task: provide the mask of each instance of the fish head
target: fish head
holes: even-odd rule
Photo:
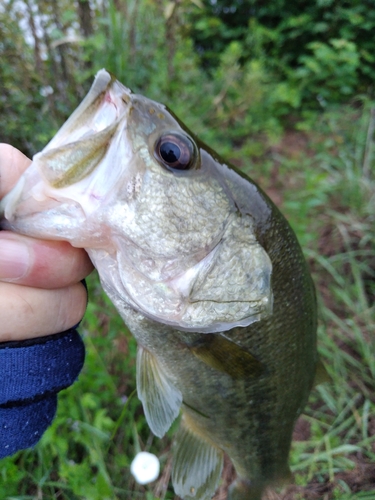
[[[271,262],[265,250],[257,240],[252,216],[241,214],[218,168],[216,160],[165,106],[130,91],[103,69],[98,74],[88,95],[47,146],[33,158],[33,162],[10,193],[0,202],[4,218],[1,226],[34,237],[69,241],[72,245],[86,249],[98,271],[104,288],[122,313],[129,307],[152,319],[185,331],[214,332],[229,330],[235,326],[245,326],[266,316],[272,311]]]

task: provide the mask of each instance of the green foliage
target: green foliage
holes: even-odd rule
[[[31,51],[25,42],[22,32],[16,20],[8,17],[0,10],[0,51],[2,62],[0,72],[1,91],[0,96],[0,111],[2,118],[0,122],[0,137],[2,142],[11,142],[17,147],[24,150],[29,140],[42,141],[42,143],[47,139],[38,126],[34,127],[35,121],[35,116],[41,112],[44,100],[40,94],[40,83],[34,71]]]
[[[273,2],[264,2],[260,0],[236,1],[217,0],[205,3],[204,14],[193,10],[191,18],[190,34],[201,59],[202,66],[210,71],[219,64],[221,54],[231,41],[235,40],[242,46],[241,63],[244,64],[250,60],[259,58],[259,50],[263,53],[265,68],[279,80],[286,81],[294,90],[297,85],[301,93],[300,98],[304,104],[316,107],[321,99],[332,102],[341,102],[361,91],[372,89],[375,76],[375,60],[370,33],[375,29],[375,11],[371,0],[359,2],[355,0],[322,0],[315,2],[278,0]]]
[[[302,55],[299,59],[300,64],[294,73],[293,77],[301,86],[306,96],[311,98],[316,96],[323,106],[328,101],[334,102],[341,101],[343,97],[353,95],[358,87],[359,81],[359,76],[358,71],[360,64],[360,55],[357,47],[355,43],[342,39],[331,39],[328,44],[317,41],[309,43],[306,48],[312,53],[306,55]]]
[[[130,88],[167,104],[199,137],[258,181],[276,200],[294,228],[302,244],[317,284],[320,307],[319,349],[332,381],[314,389],[304,420],[309,430],[308,436],[292,445],[291,462],[298,489],[295,498],[310,499],[309,493],[317,484],[326,486],[327,499],[372,499],[371,482],[363,481],[363,491],[354,492],[350,476],[358,465],[375,463],[374,334],[375,329],[374,166],[375,105],[370,96],[375,75],[371,33],[375,26],[375,11],[368,2],[330,0],[285,2],[231,1],[205,2],[203,8],[191,1],[175,2],[144,0],[91,2],[92,26],[84,26],[76,5],[67,1],[57,2],[28,0],[34,13],[43,13],[44,25],[38,28],[39,60],[30,28],[20,25],[25,13],[17,9],[20,2],[6,1],[0,8],[0,115],[0,140],[12,143],[30,155],[43,147],[81,99],[97,70],[105,66]],[[82,500],[175,498],[168,481],[172,429],[163,440],[152,438],[134,390],[136,345],[93,275],[89,280],[90,302],[81,328],[87,348],[85,367],[76,384],[60,394],[58,413],[53,424],[37,446],[0,462],[0,498]],[[128,470],[132,459],[139,449],[152,451],[160,457],[165,474],[156,485],[137,487]]]
[[[91,77],[93,73],[104,67],[131,88],[140,92],[150,87],[155,80],[155,87],[160,83],[165,84],[163,56],[165,52],[162,45],[165,38],[165,26],[164,19],[157,4],[151,1],[147,1],[140,3],[136,0],[128,2],[120,9],[116,8],[116,4],[113,0],[109,0],[107,4],[107,11],[105,17],[98,18],[98,28],[95,34],[87,39],[84,43],[86,60],[92,62],[86,75]],[[141,56],[142,64],[138,63]]]
[[[372,464],[375,458],[374,450],[375,436],[371,429],[375,407],[374,391],[375,365],[373,354],[375,349],[375,289],[374,242],[372,236],[375,224],[374,213],[374,176],[368,177],[365,170],[366,155],[370,148],[368,142],[375,139],[367,133],[371,129],[373,103],[367,102],[361,114],[348,107],[328,112],[312,121],[300,123],[300,127],[309,132],[308,156],[301,162],[278,157],[281,164],[279,174],[283,178],[293,179],[285,192],[284,212],[288,215],[302,243],[312,269],[319,293],[320,324],[318,333],[320,354],[332,382],[320,385],[313,391],[303,419],[309,430],[307,439],[293,443],[291,457],[292,470],[296,473],[297,484],[305,486],[310,482],[325,484],[327,480],[334,485],[328,498],[372,498],[374,485],[367,485],[362,493],[354,494],[351,487],[360,456],[362,464]],[[308,488],[300,498],[308,498]]]

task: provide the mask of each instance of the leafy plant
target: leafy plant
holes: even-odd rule
[[[167,104],[188,126],[219,153],[252,176],[273,197],[292,224],[302,244],[317,286],[320,308],[319,349],[332,381],[314,389],[301,424],[305,430],[292,445],[291,464],[297,484],[286,492],[293,499],[370,499],[374,496],[373,468],[375,448],[374,351],[375,312],[374,209],[375,205],[374,150],[375,110],[371,87],[375,76],[371,32],[375,24],[375,12],[370,3],[330,0],[286,2],[233,1],[229,7],[224,1],[205,3],[187,1],[173,2],[146,0],[90,2],[92,27],[84,27],[82,11],[63,0],[55,11],[52,2],[29,0],[31,15],[42,12],[44,23],[37,32],[41,58],[36,58],[35,42],[18,9],[27,3],[6,1],[0,8],[0,110],[4,118],[0,123],[0,138],[15,145],[30,155],[42,148],[83,96],[95,71],[104,66],[134,90]],[[169,483],[172,429],[163,440],[154,439],[147,426],[135,390],[135,343],[107,298],[102,293],[95,273],[89,280],[90,301],[81,329],[87,348],[85,367],[77,383],[60,395],[57,418],[35,449],[19,453],[0,462],[0,499],[55,499],[70,500],[175,498]],[[129,471],[130,462],[139,449],[151,451],[161,458],[162,476],[156,484],[145,487],[135,485]]]

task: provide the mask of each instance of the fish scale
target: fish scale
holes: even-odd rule
[[[102,285],[137,341],[137,388],[150,429],[161,438],[176,418],[181,414],[180,428],[176,435],[172,481],[177,494],[187,500],[210,500],[219,483],[224,454],[229,455],[238,475],[229,492],[231,500],[260,500],[265,487],[289,480],[288,457],[294,424],[307,401],[317,368],[315,291],[302,251],[288,222],[255,182],[231,166],[196,138],[165,106],[135,94],[102,69],[87,97],[46,148],[33,158],[33,162],[13,191],[2,201],[3,227],[39,238],[62,239],[85,248],[98,270]]]

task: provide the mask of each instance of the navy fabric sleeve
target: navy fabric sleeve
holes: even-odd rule
[[[57,392],[71,385],[76,379],[84,363],[85,351],[83,341],[74,328],[62,333],[19,342],[10,342],[0,343],[0,458],[13,454],[19,450],[34,446],[51,423],[55,415],[57,404]]]

